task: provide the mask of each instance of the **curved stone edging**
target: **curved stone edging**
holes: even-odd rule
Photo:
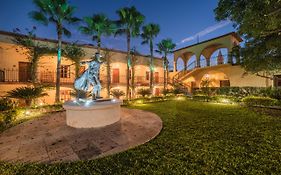
[[[66,125],[65,118],[65,112],[53,113],[37,119],[23,123],[7,130],[0,134],[0,161],[17,162],[55,163],[58,162],[67,162],[79,160],[87,160],[105,156],[121,152],[145,143],[156,137],[160,132],[162,128],[162,120],[155,114],[150,112],[134,109],[130,109],[122,108],[122,115],[120,121],[112,125],[100,128],[82,129],[73,128]]]

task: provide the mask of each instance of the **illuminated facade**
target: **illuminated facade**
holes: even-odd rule
[[[258,76],[254,74],[246,73],[244,69],[239,65],[242,60],[238,57],[233,56],[233,48],[237,48],[242,40],[236,33],[232,32],[218,37],[189,46],[175,50],[174,53],[174,71],[170,74],[170,78],[184,86],[191,92],[196,89],[200,88],[202,80],[209,79],[211,87],[222,87],[229,86],[242,87],[249,86],[256,87],[260,87],[281,86],[281,76],[276,75],[272,78],[264,78],[268,75]],[[181,61],[183,65],[183,70],[178,70],[178,61]],[[222,54],[221,50],[225,50],[225,54]]]
[[[31,76],[29,70],[30,63],[26,56],[12,40],[15,34],[8,32],[0,32],[0,95],[5,97],[6,92],[18,87],[30,85]],[[110,89],[118,88],[126,93],[126,71],[127,67],[126,52],[117,50],[106,50],[102,49],[101,51],[103,56],[106,52],[110,59]],[[62,56],[61,69],[61,78],[60,76],[61,84],[61,100],[65,101],[71,98],[71,91],[73,91],[73,83],[75,79],[75,68],[72,61]],[[40,59],[36,76],[39,83],[46,84],[55,85],[56,67],[56,55],[47,55],[40,58]],[[142,55],[135,55],[135,60],[136,60],[134,68],[135,72],[134,78],[135,92],[137,92],[138,88],[149,88],[150,71],[149,64],[150,57]],[[154,86],[153,95],[157,96],[161,95],[164,80],[163,60],[155,57],[154,60]],[[100,77],[102,85],[101,97],[107,97],[107,86],[108,78],[107,74],[108,70],[106,64],[102,64],[100,72]],[[96,47],[87,45],[80,45],[86,53],[86,56],[81,60],[89,60],[96,51]],[[49,96],[43,98],[43,102],[50,104],[54,102],[55,98],[55,89],[53,88],[47,92]],[[37,41],[55,47],[57,42],[54,40],[44,39],[38,38]],[[130,71],[130,82],[132,82],[132,71]],[[81,67],[81,73],[87,67]],[[132,94],[131,90],[129,94]]]

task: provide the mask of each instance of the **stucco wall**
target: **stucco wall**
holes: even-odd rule
[[[16,45],[12,41],[12,36],[0,34],[0,70],[12,70],[16,72],[19,68],[19,62],[29,62],[29,61],[23,51]],[[126,92],[126,71],[127,67],[126,52],[121,51],[109,50],[110,60],[111,76],[112,78],[112,72],[114,68],[119,68],[119,79],[120,83],[111,85],[114,88],[118,88]],[[57,58],[56,55],[47,55],[40,58],[38,69],[38,77],[42,76],[43,72],[53,72],[53,84],[55,81],[56,63]],[[146,75],[146,71],[149,71],[149,62],[150,58],[146,56],[140,55],[136,56],[135,76],[144,79]],[[4,96],[6,92],[15,88],[27,85],[29,83],[9,82],[0,82],[0,96]],[[160,83],[163,81],[163,60],[159,58],[154,59],[155,72],[159,72],[159,84],[155,84],[155,88],[163,88],[163,84]],[[105,64],[102,64],[100,71],[100,76],[104,83],[103,83],[104,86],[102,90],[101,94],[104,98],[106,96],[106,92],[105,85],[107,73]],[[96,51],[95,47],[86,46],[82,47],[86,53],[86,56],[82,60],[89,60]],[[49,90],[48,93],[50,99],[45,99],[46,103],[52,103],[54,100],[55,90]],[[71,78],[66,80],[68,82],[73,82],[75,79],[74,75],[75,69],[74,65],[70,66]],[[74,63],[66,58],[62,57],[61,65],[70,65]],[[61,85],[61,90],[71,90],[72,86],[72,83],[68,83],[67,85]],[[44,44],[55,46],[55,43],[46,41],[38,41]],[[105,50],[102,50],[102,55],[105,55]],[[15,73],[17,77],[19,73]],[[148,88],[148,86],[145,87]]]

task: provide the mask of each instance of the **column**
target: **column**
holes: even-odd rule
[[[209,67],[210,65],[210,58],[206,58],[206,66]]]
[[[231,55],[232,49],[232,47],[229,47],[228,50],[227,58],[227,62],[228,64],[232,64],[233,62],[232,53]]]
[[[177,63],[175,59],[173,64],[174,66],[173,72],[177,72]]]

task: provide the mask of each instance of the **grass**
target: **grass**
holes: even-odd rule
[[[132,107],[140,109],[151,111],[158,114],[163,121],[163,130],[155,139],[146,144],[122,153],[96,160],[86,161],[81,161],[70,163],[61,163],[52,165],[42,164],[16,164],[0,163],[0,174],[83,174],[281,174],[281,118],[261,115],[236,105],[226,105],[206,103],[183,100],[170,101],[151,104],[139,105]]]

